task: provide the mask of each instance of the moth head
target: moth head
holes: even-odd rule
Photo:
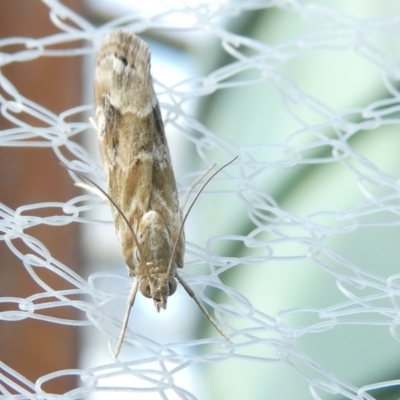
[[[167,304],[167,298],[176,292],[177,284],[173,276],[160,275],[152,275],[147,279],[143,279],[140,283],[139,287],[141,292],[145,297],[153,299],[158,312],[161,309],[165,309]]]

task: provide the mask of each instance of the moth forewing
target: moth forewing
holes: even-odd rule
[[[147,44],[132,33],[117,31],[109,35],[97,53],[95,75],[95,95],[97,128],[102,156],[115,226],[122,254],[130,274],[136,278],[129,297],[128,308],[117,348],[118,354],[138,287],[144,296],[152,298],[158,310],[166,308],[168,296],[176,290],[176,278],[183,281],[177,274],[177,268],[183,267],[184,245],[185,245],[181,211],[179,207],[176,184],[158,102],[155,95],[150,70],[150,54]],[[217,325],[201,305],[201,309],[214,326]],[[185,289],[193,298],[194,292],[189,293],[186,284]]]
[[[178,236],[182,221],[178,200],[176,185],[158,103],[153,89],[152,78],[150,74],[150,53],[146,43],[131,33],[118,31],[111,34],[103,44],[97,55],[95,77],[95,94],[98,131],[101,151],[107,179],[109,195],[116,203],[128,220],[140,243],[140,251],[138,251],[130,229],[117,209],[112,209],[121,251],[130,274],[136,276],[140,282],[156,276],[154,287],[149,281],[152,297],[157,301],[159,274],[166,272],[173,245],[177,240],[179,250],[175,255],[174,266],[183,267],[184,241],[184,233]]]

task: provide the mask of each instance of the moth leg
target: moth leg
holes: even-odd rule
[[[179,275],[180,274],[175,273],[175,276],[179,282],[183,287],[187,293],[196,303],[200,309],[201,311],[209,321],[214,327],[223,337],[229,341],[230,340],[228,335],[222,330],[217,323],[211,316],[196,296],[194,292],[191,288]]]
[[[137,278],[135,278],[135,280],[132,286],[127,302],[127,308],[118,341],[116,349],[114,356],[117,358],[120,352],[120,351],[126,331],[129,319],[131,309],[134,303],[137,291],[139,286],[139,282]]]

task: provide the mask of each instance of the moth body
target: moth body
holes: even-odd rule
[[[150,53],[146,43],[131,33],[117,31],[112,33],[102,45],[96,60],[95,87],[96,113],[100,146],[108,185],[108,193],[120,210],[112,208],[115,226],[122,254],[131,276],[137,278],[141,294],[153,298],[157,309],[166,308],[167,298],[176,290],[175,271],[183,266],[184,244],[184,235],[181,231],[182,220],[174,175],[158,102],[155,95],[150,70]],[[175,242],[177,246],[176,254],[172,263],[172,268],[168,268]],[[128,219],[130,227],[126,223],[121,213]],[[136,235],[139,246],[135,242],[132,232]]]
[[[173,244],[170,237],[167,227],[162,217],[156,211],[149,211],[143,215],[140,222],[138,232],[138,241],[146,260],[151,261],[141,262],[139,253],[136,250],[135,257],[136,264],[135,269],[135,274],[139,280],[139,287],[142,294],[146,297],[153,298],[155,304],[158,311],[166,308],[168,296],[172,295],[176,290],[177,285],[175,280],[174,275],[168,273],[168,268],[172,255]],[[173,270],[175,272],[176,266]]]
[[[219,327],[196,297],[193,291],[179,275],[177,269],[182,268],[185,246],[182,217],[178,201],[177,189],[160,110],[154,91],[150,68],[150,54],[147,44],[132,33],[117,31],[110,34],[101,47],[96,58],[95,81],[95,95],[97,128],[108,189],[108,195],[112,208],[113,217],[122,255],[134,282],[128,300],[128,307],[117,346],[116,357],[119,353],[128,323],[130,310],[134,302],[138,289],[145,297],[152,298],[158,311],[166,308],[168,297],[174,293],[179,282],[211,323],[224,337],[228,338]]]

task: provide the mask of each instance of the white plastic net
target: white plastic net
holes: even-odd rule
[[[62,34],[24,41],[27,48],[0,58],[1,66],[34,58],[92,54],[109,30],[121,28],[140,34],[147,30],[185,35],[196,33],[194,41],[203,70],[219,63],[212,72],[193,74],[191,79],[172,85],[158,76],[156,88],[165,118],[167,135],[172,131],[181,143],[179,151],[172,148],[181,198],[192,182],[215,161],[219,166],[238,155],[239,159],[219,174],[201,196],[189,219],[186,263],[182,274],[231,338],[229,343],[215,333],[185,293],[171,297],[167,311],[158,315],[144,301],[134,306],[120,361],[112,358],[121,323],[130,282],[124,269],[93,273],[87,281],[47,254],[46,247],[24,231],[37,224],[49,226],[86,223],[100,230],[102,220],[110,219],[102,200],[87,192],[63,204],[29,204],[14,211],[1,203],[1,237],[33,278],[35,267],[47,268],[76,288],[70,292],[60,292],[44,284],[35,296],[18,300],[20,311],[2,309],[0,319],[9,324],[26,317],[75,326],[97,335],[95,353],[86,353],[80,369],[53,372],[35,382],[25,382],[16,369],[1,363],[0,392],[8,398],[5,386],[14,388],[15,398],[53,398],[41,387],[44,382],[65,375],[78,375],[81,383],[61,398],[133,398],[193,399],[197,398],[262,399],[395,399],[400,398],[399,284],[400,142],[399,44],[400,32],[400,8],[397,2],[372,0],[346,2],[336,1],[292,1],[164,2],[165,9],[158,14],[127,14],[98,29],[56,1],[42,0],[49,7],[49,18]],[[0,86],[8,95],[0,97],[2,117],[10,120],[17,127],[0,132],[1,146],[44,146],[64,163],[94,176],[105,186],[102,168],[73,138],[90,127],[89,122],[67,122],[63,116],[91,110],[91,105],[80,106],[57,117],[22,97],[7,79],[0,74]],[[83,311],[80,321],[47,317],[44,309],[58,304],[37,302],[44,298],[55,299],[57,303]],[[95,46],[56,51],[47,47],[84,39]],[[19,120],[20,113],[34,113],[47,127],[29,126]],[[35,208],[62,207],[63,216],[36,217]],[[20,254],[12,244],[18,237],[30,247],[32,253]],[[189,174],[183,162],[197,157],[202,162]],[[22,43],[20,38],[0,38],[0,46]],[[107,306],[115,301],[120,310],[116,313]],[[76,157],[64,158],[63,146]],[[194,105],[201,105],[195,118]],[[95,354],[104,350],[104,359]]]

